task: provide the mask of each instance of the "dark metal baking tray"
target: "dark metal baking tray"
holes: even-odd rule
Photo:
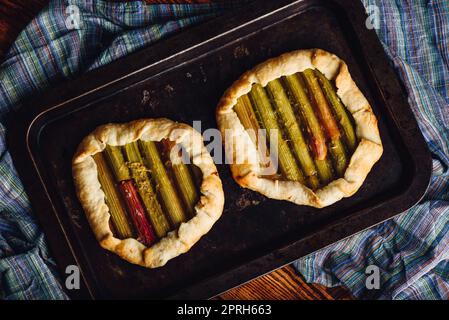
[[[429,183],[431,168],[430,155],[396,76],[390,67],[376,34],[365,26],[366,16],[362,4],[353,0],[339,0],[329,1],[306,0],[302,1],[258,1],[241,10],[206,23],[80,77],[29,101],[10,123],[8,134],[10,147],[16,165],[63,276],[66,265],[77,264],[82,272],[82,289],[68,292],[73,298],[207,298],[282,266],[312,252],[403,212],[421,199]],[[335,53],[347,62],[353,77],[372,105],[378,120],[385,152],[355,196],[321,210],[268,199],[238,186],[231,178],[229,168],[224,165],[218,166],[225,190],[226,204],[222,218],[189,252],[169,262],[165,267],[152,270],[129,264],[115,255],[100,248],[91,231],[75,194],[71,173],[71,159],[80,140],[98,125],[110,122],[123,122],[146,117],[166,117],[190,124],[195,120],[202,121],[202,129],[215,128],[215,106],[226,88],[245,71],[268,58],[296,49],[317,47]]]

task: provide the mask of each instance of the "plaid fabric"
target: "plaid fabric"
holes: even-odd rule
[[[446,254],[449,236],[448,169],[448,102],[449,78],[448,49],[449,10],[447,1],[415,1],[397,0],[386,3],[374,0],[362,0],[366,6],[377,5],[381,14],[381,28],[378,32],[392,61],[408,90],[410,102],[434,157],[434,174],[431,187],[424,201],[413,209],[399,217],[300,260],[295,265],[308,280],[329,286],[344,284],[358,297],[389,298],[448,298],[449,266]],[[138,2],[128,4],[87,1],[69,1],[80,8],[82,25],[80,30],[67,30],[67,1],[54,1],[22,32],[0,68],[0,119],[36,92],[118,58],[188,26],[219,14],[236,5],[232,0],[220,4],[162,5],[149,6]],[[0,125],[0,297],[8,299],[66,299],[57,278],[53,262],[48,256],[43,236],[32,215],[28,201],[12,164],[4,142],[5,130]],[[365,267],[373,263],[381,269],[381,290],[369,291],[365,289]]]
[[[413,1],[399,0],[393,1],[363,0],[366,7],[375,6],[380,10],[380,28],[378,34],[396,70],[407,89],[409,102],[431,151],[433,159],[433,178],[426,196],[420,204],[397,217],[380,225],[297,261],[294,266],[304,275],[308,282],[316,282],[328,286],[345,285],[358,298],[399,299],[449,299],[449,128],[449,2],[443,0],[429,1],[425,0]],[[380,290],[367,290],[365,283],[367,276],[365,272],[368,265],[378,266],[380,270]]]
[[[44,237],[35,220],[21,182],[18,178],[5,144],[5,131],[4,126],[5,116],[10,112],[20,107],[20,103],[34,94],[67,79],[71,79],[86,71],[101,66],[190,26],[211,18],[242,4],[242,1],[218,1],[213,3],[183,4],[165,4],[149,5],[142,2],[114,3],[97,0],[93,1],[77,0],[70,1],[54,0],[35,18],[19,36],[0,66],[0,239],[0,299],[63,299],[67,298],[60,285],[55,270],[55,263],[49,257]],[[73,26],[73,21],[68,20],[67,8],[71,4],[79,7],[80,21],[79,29],[71,29],[66,26]]]

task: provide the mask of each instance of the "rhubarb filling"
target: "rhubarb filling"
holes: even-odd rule
[[[133,238],[148,246],[152,245],[171,231],[176,230],[181,224],[194,216],[195,206],[199,199],[200,192],[201,176],[198,169],[183,158],[181,152],[171,152],[176,145],[167,140],[156,142],[139,140],[122,146],[107,146],[104,151],[93,156],[97,166],[98,176],[111,217],[110,224],[114,234],[118,239]]]
[[[278,172],[274,177],[292,181],[299,181],[313,190],[317,189],[343,176],[350,159],[358,144],[353,118],[341,101],[336,92],[335,85],[317,70],[307,69],[305,71],[273,80],[264,87],[257,83],[253,85],[249,93],[240,97],[234,109],[245,129],[257,131],[261,129],[266,129],[268,138],[271,131],[277,131],[277,146]],[[266,145],[269,147],[269,138]]]

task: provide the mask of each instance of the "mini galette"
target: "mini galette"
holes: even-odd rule
[[[373,166],[381,157],[383,149],[376,118],[369,103],[351,77],[346,63],[331,53],[318,49],[293,51],[269,60],[242,75],[226,92],[220,101],[216,111],[218,125],[224,138],[225,149],[234,179],[241,186],[258,192],[270,198],[290,201],[300,205],[307,205],[320,208],[330,205],[343,198],[353,195],[362,185]],[[266,150],[276,150],[276,161],[278,170],[270,173],[266,168],[273,164],[274,155]],[[273,132],[277,138],[276,149],[269,145]],[[264,128],[266,139],[260,139],[257,133]],[[270,161],[262,161],[267,153]]]
[[[102,247],[116,253],[128,262],[150,268],[155,268],[165,265],[167,261],[189,250],[203,235],[207,233],[222,214],[224,203],[222,184],[215,165],[203,142],[201,134],[189,126],[164,119],[144,119],[122,124],[108,124],[99,127],[82,141],[73,159],[72,168],[77,194],[94,234]]]

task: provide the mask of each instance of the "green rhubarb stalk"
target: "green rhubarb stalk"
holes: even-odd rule
[[[173,155],[171,152],[173,144],[166,141],[164,144],[164,148],[167,154],[170,154],[170,160],[171,168],[182,198],[186,209],[191,218],[194,214],[194,210],[195,206],[199,199],[199,195],[197,191],[194,180],[188,166],[183,162],[182,156],[177,153]],[[171,157],[177,157],[175,159]]]
[[[340,138],[329,142],[329,147],[330,151],[333,161],[334,167],[336,172],[339,177],[343,176],[344,173],[346,169],[348,162],[344,146]]]
[[[257,119],[256,115],[251,105],[251,101],[247,95],[243,95],[238,99],[234,109],[238,116],[240,121],[245,129],[249,130],[253,129],[256,136],[259,130],[260,130],[260,126]],[[257,143],[257,139],[253,142]]]
[[[110,212],[112,223],[117,233],[117,236],[122,239],[134,237],[133,228],[129,222],[123,201],[114,184],[114,179],[110,171],[102,153],[98,153],[94,155],[94,159],[97,166],[98,176],[101,186],[105,195],[105,200]]]
[[[194,181],[188,168],[185,164],[174,164],[172,168],[173,168],[173,172],[178,185],[181,192],[181,196],[183,199],[185,205],[190,216],[194,216],[194,210],[195,206],[199,199],[199,197]]]
[[[307,85],[310,93],[315,103],[316,108],[320,117],[322,125],[325,129],[329,139],[334,140],[340,138],[340,133],[337,122],[333,116],[332,111],[322,91],[318,81],[312,69],[308,69],[303,72],[304,79]]]
[[[352,152],[356,149],[357,140],[355,130],[351,120],[347,112],[345,106],[341,102],[334,89],[330,81],[319,71],[315,69],[315,74],[318,78],[325,95],[333,109],[336,116],[344,133],[344,139],[350,151]]]
[[[276,115],[272,107],[264,88],[259,84],[254,84],[249,94],[253,105],[264,127],[267,131],[270,137],[273,130],[278,133],[278,157],[281,170],[287,180],[300,181],[301,183],[305,183],[304,177],[296,162],[294,157],[287,142],[283,137],[278,122]]]
[[[309,186],[313,189],[317,189],[319,186],[319,181],[317,177],[317,173],[313,159],[310,155],[308,145],[297,121],[298,121],[288,98],[284,90],[280,81],[277,79],[268,83],[267,88],[270,96],[276,105],[279,116],[283,122],[292,145],[303,171],[308,180]]]
[[[341,138],[340,132],[336,121],[332,113],[332,111],[314,73],[312,69],[306,69],[303,74],[315,102],[323,124],[327,131],[330,140],[329,145],[330,152],[333,160],[334,167],[339,177],[343,174],[347,164],[347,159],[344,147]]]
[[[143,160],[140,153],[137,142],[135,142],[124,145],[124,151],[128,163],[127,164],[131,171],[132,176],[137,186],[138,192],[146,210],[147,215],[153,226],[158,237],[161,238],[165,236],[168,231],[170,231],[170,225],[157,199],[157,196],[151,183],[148,176],[148,171],[143,164]]]
[[[123,154],[122,153],[120,147],[115,146],[107,145],[105,151],[106,157],[109,163],[117,181],[119,182],[131,179],[131,175],[130,174],[129,169],[126,165]]]
[[[260,154],[260,158],[265,160],[268,158],[269,160],[268,148],[264,145],[260,145],[259,146],[260,142],[265,143],[265,142],[259,140],[259,134],[261,127],[259,123],[256,115],[248,95],[242,95],[237,101],[236,105],[234,106],[234,110],[237,114],[243,126],[247,130],[252,130],[254,134],[249,134],[252,141],[255,145],[259,154]],[[260,165],[268,168],[272,162],[270,161]]]
[[[190,168],[189,168],[193,178],[195,186],[196,186],[198,190],[201,188],[202,181],[203,179],[203,175],[201,171],[197,166],[193,165],[191,165]]]
[[[181,201],[178,196],[176,190],[171,181],[166,171],[166,169],[160,157],[160,155],[154,142],[150,141],[140,141],[141,150],[144,158],[143,160],[145,165],[150,169],[153,178],[158,186],[162,201],[169,214],[173,227],[178,228],[181,223],[187,220],[186,212],[183,209]]]
[[[311,139],[312,150],[315,156],[315,163],[320,181],[325,185],[333,179],[332,166],[327,156],[327,152],[326,139],[322,130],[321,125],[317,117],[309,100],[301,74],[294,75],[286,76],[284,80],[288,89],[292,96],[298,103],[293,105],[298,109],[298,114],[299,114],[309,130]]]
[[[303,117],[305,122],[310,130],[312,149],[316,158],[323,161],[327,155],[326,139],[321,128],[321,124],[315,114],[312,106],[310,102],[300,74],[294,75],[296,74],[284,77],[285,83],[294,100],[299,102],[295,105],[299,112],[298,113]]]

